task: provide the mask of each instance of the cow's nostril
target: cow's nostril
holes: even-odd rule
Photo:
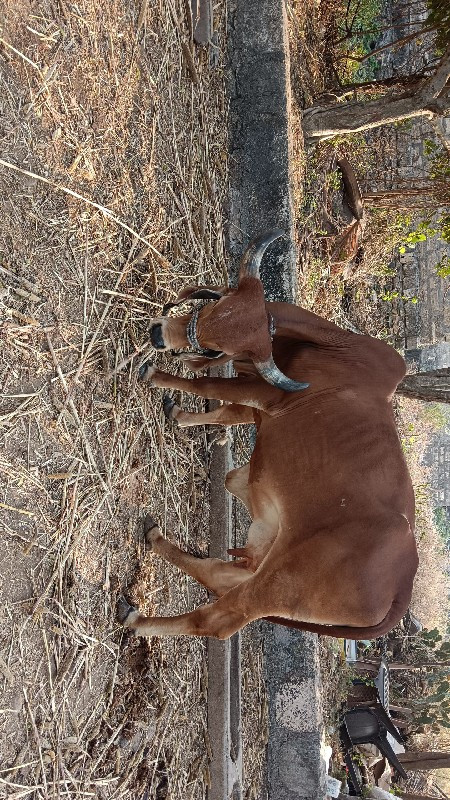
[[[152,346],[156,349],[165,349],[165,345],[162,333],[162,327],[161,323],[156,323],[151,329],[150,334],[150,338]]]

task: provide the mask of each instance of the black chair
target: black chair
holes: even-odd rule
[[[345,762],[349,772],[349,777],[356,794],[361,794],[360,780],[352,758],[352,750],[355,745],[366,744],[373,744],[403,778],[408,777],[387,738],[389,732],[399,743],[403,744],[402,736],[380,703],[367,707],[354,708],[345,713],[343,723],[340,729],[340,734],[344,752]]]

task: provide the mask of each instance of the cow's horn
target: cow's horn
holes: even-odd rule
[[[275,363],[272,356],[267,361],[261,362],[254,362],[255,367],[264,379],[272,385],[285,391],[292,392],[307,389],[310,383],[297,382],[289,378],[281,372]]]
[[[268,246],[275,240],[285,235],[284,231],[280,229],[275,229],[266,232],[252,241],[247,248],[242,257],[240,265],[240,279],[250,276],[258,278],[261,261],[264,253]]]

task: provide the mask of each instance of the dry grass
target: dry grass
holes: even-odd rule
[[[226,134],[222,67],[210,69],[207,51],[191,50],[184,2],[151,3],[81,1],[77,4],[5,0],[0,7],[3,22],[0,34],[0,132],[2,159],[22,172],[0,165],[2,226],[0,231],[1,391],[0,516],[4,541],[1,555],[0,720],[1,756],[0,797],[137,797],[147,787],[150,798],[202,798],[208,781],[205,652],[202,640],[127,640],[115,622],[115,601],[120,590],[129,591],[148,611],[182,613],[205,599],[202,590],[170,567],[145,556],[138,523],[144,512],[151,509],[183,547],[207,550],[208,509],[205,485],[209,456],[206,438],[197,432],[173,434],[162,418],[159,399],[136,384],[136,367],[145,354],[148,319],[188,281],[221,283],[226,270],[221,210],[226,192]],[[224,39],[224,2],[216,3],[216,22]],[[87,199],[91,204],[57,189],[58,185]],[[28,171],[48,180],[51,186],[28,176]]]
[[[405,237],[407,225],[397,210],[367,208],[358,257],[339,260],[339,243],[348,223],[342,208],[343,188],[341,174],[336,165],[336,157],[346,156],[354,169],[363,192],[366,187],[383,178],[382,166],[393,147],[389,128],[368,140],[361,134],[337,137],[305,150],[301,120],[303,109],[321,101],[320,97],[328,82],[337,80],[329,71],[330,49],[324,38],[334,12],[333,5],[301,3],[291,0],[287,5],[291,62],[290,67],[292,94],[291,103],[291,131],[292,147],[291,174],[293,190],[294,234],[299,256],[298,297],[302,305],[346,328],[354,328],[370,335],[380,336],[392,341],[397,320],[389,318],[389,306],[382,300],[385,287],[392,288],[391,261]],[[330,221],[336,228],[334,234],[330,229]]]
[[[263,643],[258,631],[258,623],[253,623],[242,631],[241,645],[242,695],[242,741],[243,761],[244,795],[245,800],[259,800],[266,770],[266,747],[268,740],[268,703],[263,666]]]

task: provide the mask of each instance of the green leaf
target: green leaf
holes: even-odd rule
[[[435,721],[435,717],[432,717],[424,715],[419,717],[418,722],[421,724],[430,724],[434,722]]]

